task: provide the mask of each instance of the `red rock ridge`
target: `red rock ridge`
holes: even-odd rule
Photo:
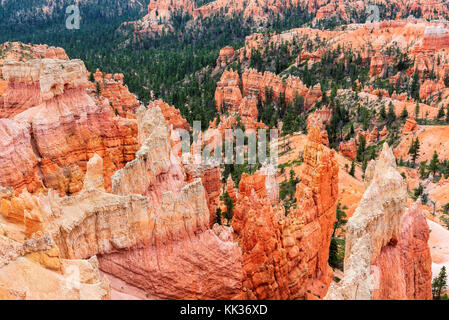
[[[14,187],[27,186],[30,191],[35,191],[38,177],[45,186],[56,190],[61,194],[72,194],[81,190],[87,161],[94,153],[98,153],[104,160],[105,187],[110,189],[110,176],[127,162],[133,159],[137,148],[137,121],[115,117],[109,105],[98,105],[86,94],[85,87],[87,80],[84,64],[78,60],[45,60],[33,60],[23,63],[16,62],[5,65],[3,69],[5,75],[14,85],[10,86],[5,96],[20,97],[20,92],[17,92],[15,82],[19,88],[33,87],[33,92],[29,95],[36,97],[38,101],[33,100],[23,104],[5,104],[3,109],[15,115],[12,120],[27,128],[29,137],[23,139],[21,148],[33,149],[34,155],[27,151],[30,161],[38,162],[38,175],[26,176],[12,183]],[[12,174],[8,168],[13,168],[15,160],[4,154],[2,160],[5,164],[2,177]],[[15,140],[8,140],[10,144],[4,148],[19,148],[13,145]],[[29,146],[23,146],[26,140]],[[15,191],[20,192],[21,187]]]
[[[297,94],[300,96],[304,97],[305,108],[309,109],[317,100],[321,98],[321,89],[319,85],[309,89],[303,84],[299,78],[290,77],[284,81],[278,76],[270,72],[266,72],[262,74],[253,69],[246,69],[242,75],[242,88],[244,96],[253,96],[258,97],[263,100],[265,100],[266,94],[266,89],[273,89],[273,98],[278,99],[282,93],[288,103],[292,102]]]
[[[0,185],[12,187],[19,194],[25,187],[29,192],[33,192],[42,187],[41,176],[38,167],[38,157],[34,152],[31,142],[30,133],[26,127],[8,119],[0,119]]]
[[[338,174],[339,168],[335,156],[335,152],[324,147],[322,143],[322,138],[318,127],[312,127],[308,135],[308,143],[305,147],[303,156],[304,160],[299,177],[301,181],[297,186],[295,195],[298,202],[297,209],[291,213],[292,216],[302,220],[304,224],[304,232],[307,236],[303,238],[302,246],[306,248],[308,269],[308,283],[307,288],[316,296],[323,298],[327,291],[332,277],[332,269],[328,266],[329,247],[334,223],[336,219],[336,209],[338,193]]]
[[[165,119],[172,130],[181,129],[188,131],[190,130],[190,126],[187,121],[182,116],[179,110],[161,100],[157,100],[150,102],[148,107],[151,108],[157,106],[160,108]]]
[[[384,143],[382,152],[378,160],[370,162],[365,174],[365,178],[368,186],[358,207],[353,215],[348,221],[346,227],[346,252],[344,266],[345,273],[340,282],[332,285],[325,299],[431,299],[431,263],[430,250],[428,245],[429,231],[425,217],[422,213],[418,203],[406,210],[407,196],[406,183],[397,170],[394,155],[388,144]]]
[[[279,207],[277,200],[266,196],[269,192],[266,181],[270,177],[269,172],[265,175],[242,176],[238,197],[234,210],[232,225],[238,237],[243,253],[243,286],[246,299],[308,299],[315,296],[323,297],[331,281],[332,271],[327,263],[331,236],[335,219],[336,202],[338,191],[338,166],[333,153],[322,145],[319,127],[313,127],[309,133],[309,139],[304,152],[305,161],[302,167],[300,177],[301,183],[297,184],[296,196],[299,207],[286,217],[283,207]]]
[[[232,231],[228,228],[210,230],[210,213],[207,203],[205,190],[200,179],[196,179],[189,184],[182,170],[180,160],[171,148],[169,130],[160,108],[156,106],[148,109],[141,107],[138,111],[138,120],[146,122],[138,125],[145,129],[142,133],[146,138],[135,159],[114,175],[112,191],[120,195],[140,194],[147,197],[151,205],[150,219],[151,223],[152,241],[145,246],[106,255],[100,256],[100,266],[103,271],[146,291],[147,298],[170,299],[224,299],[239,298],[241,293],[241,251],[232,239]]]
[[[115,114],[125,118],[135,118],[135,110],[139,107],[139,103],[135,96],[129,92],[128,88],[123,83],[124,74],[105,74],[97,70],[94,76],[95,83],[90,83],[89,86],[94,97],[96,93],[96,83],[98,82],[100,86],[101,95],[109,100],[111,108],[113,109]]]
[[[217,66],[220,67],[224,67],[234,58],[235,52],[234,48],[229,46],[226,46],[220,50],[218,59],[217,60]]]

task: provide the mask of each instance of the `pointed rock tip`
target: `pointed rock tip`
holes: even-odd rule
[[[395,157],[392,150],[388,144],[387,142],[384,142],[381,154],[380,153],[379,161],[383,163],[384,165],[388,165],[394,167],[396,167],[396,164]]]
[[[308,138],[309,140],[317,143],[321,143],[322,138],[321,135],[321,131],[319,127],[317,126],[312,126],[309,131],[308,134]]]

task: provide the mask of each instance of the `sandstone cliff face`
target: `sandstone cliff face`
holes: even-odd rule
[[[154,221],[153,239],[152,244],[140,249],[129,250],[100,257],[100,266],[102,270],[146,291],[149,298],[170,299],[229,299],[239,297],[241,285],[241,251],[237,244],[232,241],[232,237],[222,239],[209,228],[209,214],[204,189],[199,179],[193,183],[186,185],[176,197],[170,192],[165,194],[159,210],[152,211],[150,218]]]
[[[279,99],[280,95],[283,94],[287,103],[289,103],[293,101],[296,95],[304,97],[305,108],[308,109],[321,98],[321,89],[319,85],[309,89],[303,84],[299,78],[289,77],[285,82],[278,76],[270,72],[260,73],[253,69],[246,69],[242,75],[242,88],[244,96],[253,96],[258,97],[264,101],[266,97],[266,89],[272,89],[274,98]]]
[[[235,50],[231,47],[230,46],[226,46],[220,50],[219,56],[217,60],[217,66],[220,67],[224,67],[233,59],[235,54]]]
[[[158,100],[150,102],[149,107],[150,108],[157,106],[161,109],[163,115],[166,121],[172,130],[181,129],[188,131],[190,130],[190,127],[187,121],[182,116],[179,110],[172,106],[160,100]]]
[[[216,121],[210,123],[209,129],[218,129],[224,138],[226,129],[234,129],[237,123],[236,117],[241,117],[241,122],[246,130],[256,130],[262,128],[267,128],[264,124],[258,121],[257,95],[247,95],[243,97],[240,88],[241,81],[238,72],[234,72],[232,69],[228,71],[224,71],[217,85],[215,93],[215,98],[217,109],[220,113],[220,122],[217,126]]]
[[[176,155],[172,151],[170,143],[170,139],[169,130],[159,107],[154,107],[147,109],[141,106],[137,112],[137,116],[139,124],[139,142],[142,143],[140,150],[136,154],[136,159],[126,164],[124,168],[116,172],[112,178],[112,193],[123,195],[130,194],[140,194],[149,196],[153,204],[157,204],[161,202],[163,193],[170,191],[176,194],[184,184],[185,176]]]
[[[304,101],[306,109],[310,108],[321,96],[321,90],[319,85],[309,89],[304,85],[299,78],[289,77],[285,82],[279,77],[272,73],[268,72],[262,74],[253,69],[248,69],[243,72],[241,79],[238,73],[232,70],[223,72],[220,80],[217,84],[215,95],[215,99],[218,111],[222,114],[228,114],[231,116],[240,116],[243,124],[246,129],[257,129],[265,126],[257,122],[259,112],[257,106],[257,102],[259,98],[265,101],[267,89],[273,90],[273,98],[278,99],[283,94],[287,103],[293,102],[297,95],[304,97]],[[222,128],[233,128],[231,124],[226,124],[226,119],[220,123]]]
[[[241,102],[242,98],[242,94],[239,87],[240,81],[240,77],[238,73],[231,70],[229,71],[224,71],[221,77],[219,82],[217,84],[217,88],[215,94],[215,99],[217,106],[218,112],[225,112],[236,113]]]
[[[251,176],[244,175],[239,185],[239,190],[235,207],[232,225],[239,239],[243,254],[243,285],[245,298],[258,299],[306,299],[324,296],[331,280],[332,272],[327,263],[330,240],[335,219],[336,202],[338,191],[338,168],[333,151],[327,151],[321,143],[320,129],[314,126],[309,134],[309,138],[304,153],[305,162],[301,168],[300,182],[296,189],[297,208],[286,217],[283,207],[279,207],[277,198],[270,198],[270,189],[276,189],[269,171]]]
[[[38,157],[34,152],[31,143],[31,138],[29,132],[26,127],[8,119],[0,119],[0,185],[13,187],[18,192],[26,187],[32,193],[42,186],[40,173],[38,167]]]
[[[94,257],[88,260],[67,260],[63,259],[59,260],[61,264],[61,271],[57,272],[38,262],[34,258],[36,255],[48,257],[46,253],[40,249],[37,249],[31,253],[27,253],[23,252],[18,258],[0,267],[0,299],[5,300],[89,300],[110,299],[110,288],[108,280],[100,276],[97,259]]]
[[[210,214],[209,219],[211,228],[215,223],[217,210],[219,207],[221,191],[221,170],[219,165],[211,163],[211,164],[185,166],[187,178],[187,181],[191,182],[196,179],[200,178],[205,190],[205,194]]]
[[[8,82],[8,89],[0,101],[0,117],[5,118],[9,118],[17,114],[46,100],[50,100],[56,96],[61,95],[66,89],[82,87],[86,85],[86,73],[84,65],[81,60],[73,60],[69,61],[65,60],[45,59],[36,59],[25,62],[18,62],[11,60],[6,61],[3,66],[2,71],[4,79]]]
[[[325,299],[430,299],[431,266],[430,253],[427,243],[428,229],[425,219],[417,208],[413,208],[405,213],[407,195],[405,182],[396,169],[395,159],[391,150],[385,142],[382,152],[378,161],[369,166],[375,167],[367,176],[369,186],[353,216],[349,219],[346,229],[346,252],[344,269],[345,273],[343,279],[337,284],[331,286]]]
[[[6,43],[0,44],[0,48],[2,52],[2,58],[0,58],[0,64],[8,60],[13,60],[17,61],[21,59],[24,61],[31,59],[45,59],[43,58],[56,59],[67,60],[69,59],[64,49],[62,48],[50,46],[43,44],[35,45],[26,44],[19,42],[4,42]]]
[[[180,161],[171,149],[167,125],[159,107],[154,107],[149,109],[139,108],[138,115],[141,139],[146,138],[135,159],[114,175],[112,191],[121,195],[138,194],[146,196],[151,206],[149,214],[150,227],[148,231],[151,242],[143,247],[137,247],[130,250],[103,255],[99,258],[101,269],[110,274],[146,291],[150,298],[190,299],[236,298],[240,295],[241,285],[241,250],[232,239],[230,230],[225,232],[229,236],[209,230],[211,214],[208,207],[206,192],[199,178],[188,184],[180,165]],[[137,276],[135,270],[140,270]]]
[[[301,243],[305,249],[308,268],[308,281],[307,288],[315,295],[322,298],[326,293],[332,277],[332,271],[328,264],[329,248],[334,223],[336,219],[336,209],[338,193],[338,174],[339,168],[336,160],[334,151],[325,149],[322,143],[322,138],[318,127],[312,127],[308,136],[308,142],[304,150],[304,163],[301,168],[301,172],[299,177],[301,181],[297,186],[295,195],[298,202],[297,209],[291,213],[292,217],[302,220],[304,224],[304,231],[305,235]]]
[[[33,197],[25,192],[18,197],[14,197],[11,192],[9,198],[2,198],[1,214],[5,213],[5,203],[9,203],[6,207],[14,211],[14,219],[6,218],[15,225],[7,225],[0,215],[0,228],[4,231],[0,237],[0,299],[110,299],[110,289],[109,282],[105,278],[100,276],[97,259],[94,255],[88,260],[67,260],[61,256],[59,248],[54,241],[51,233],[41,229],[41,224],[45,212],[49,212],[48,202],[43,199]],[[39,225],[37,229],[30,228],[27,222],[32,216],[39,219]],[[18,237],[22,230],[30,239],[28,240]],[[24,227],[16,224],[26,222]],[[19,221],[20,215],[24,221]]]
[[[268,200],[259,197],[254,193],[249,196],[240,195],[235,207],[232,225],[238,237],[243,254],[242,259],[244,299],[304,299],[306,283],[306,270],[304,257],[305,253],[299,249],[297,242],[303,235],[299,224],[288,236],[284,243],[283,224],[286,215],[281,208],[273,208]]]
[[[87,82],[84,64],[78,60],[58,60],[44,59],[25,62],[7,62],[2,70],[10,85],[5,95],[2,110],[4,116],[10,117],[14,115],[12,119],[19,126],[26,128],[28,134],[22,133],[22,147],[25,155],[33,161],[37,161],[38,177],[45,186],[56,190],[61,194],[72,194],[81,191],[87,161],[94,153],[98,153],[104,160],[105,187],[110,189],[110,176],[127,162],[133,159],[138,147],[136,139],[137,133],[136,121],[115,117],[109,105],[98,105],[86,94],[85,87]],[[36,174],[4,185],[28,187],[32,192],[36,190]],[[9,96],[20,100],[23,96],[15,89],[30,86],[34,89],[29,95],[35,98],[24,102],[10,104]],[[14,167],[11,157],[5,154],[1,159],[7,170]],[[16,139],[8,139],[8,150],[14,150],[20,142]],[[10,170],[1,175],[6,176]],[[30,149],[35,155],[31,156]]]
[[[271,182],[273,174],[260,172],[253,175],[243,175],[239,187],[238,197],[233,191],[231,197],[236,200],[233,216],[232,225],[238,238],[242,251],[243,299],[305,299],[307,283],[307,263],[305,249],[299,244],[304,237],[303,224],[294,217],[286,217],[284,208],[278,204],[277,199],[270,198],[268,195],[273,186]],[[232,179],[227,181],[232,183]]]
[[[169,146],[168,128],[159,107],[144,110],[150,117],[141,117],[149,123],[140,127],[148,129],[149,135],[132,166],[123,169],[128,175],[146,173],[150,184],[149,189],[134,189],[119,195],[105,193],[102,158],[96,155],[88,162],[83,190],[78,195],[60,198],[53,190],[46,195],[34,196],[24,192],[16,199],[10,189],[1,189],[2,215],[6,206],[8,218],[12,207],[15,214],[10,216],[17,223],[29,216],[34,216],[41,222],[29,236],[35,236],[43,232],[49,236],[41,249],[33,249],[30,259],[38,264],[30,266],[28,261],[20,260],[20,264],[12,263],[12,259],[24,254],[22,249],[5,248],[7,266],[0,269],[0,291],[5,297],[42,298],[53,298],[58,294],[60,298],[79,299],[97,299],[110,297],[110,288],[108,282],[99,276],[97,263],[88,271],[82,271],[86,260],[76,260],[99,255],[101,270],[146,291],[148,298],[199,299],[226,298],[239,298],[241,290],[241,250],[232,238],[232,229],[227,228],[209,229],[209,213],[205,191],[199,178],[188,184],[182,180],[182,185],[170,191],[164,191],[164,185],[159,184],[167,159],[151,158],[151,153],[157,151],[151,146],[161,143]],[[81,292],[62,291],[66,281],[72,281],[70,277],[74,269],[81,278],[76,283],[76,288],[81,287]],[[32,271],[33,277],[12,277],[13,281],[4,280],[11,276],[11,272],[23,269]],[[115,181],[120,187],[126,184],[119,170]],[[38,281],[33,275],[41,275],[47,282]],[[144,166],[146,171],[133,169]],[[66,272],[65,265],[73,266]],[[161,193],[161,199],[152,195]],[[131,194],[141,190],[144,194]],[[24,287],[26,292],[15,290]],[[41,255],[39,250],[46,250]],[[189,277],[184,276],[187,270]],[[152,163],[143,164],[147,160]]]
[[[24,223],[27,235],[31,237],[38,233],[43,232],[50,234],[58,248],[59,256],[68,259],[86,259],[98,254],[105,253],[141,245],[149,241],[148,228],[149,230],[148,213],[150,206],[148,199],[138,195],[126,196],[119,196],[105,193],[103,178],[103,160],[96,154],[88,163],[86,177],[82,191],[75,196],[60,198],[55,191],[50,190],[46,195],[42,194],[34,196],[24,191],[20,196],[2,200],[2,214],[7,214],[7,219],[11,220],[17,224]],[[27,224],[30,219],[34,219]]]
[[[354,160],[356,159],[357,151],[357,146],[356,142],[354,138],[351,139],[345,142],[341,142],[339,146],[339,150],[338,151],[346,157],[350,158],[350,159]]]
[[[415,119],[412,117],[413,118],[408,118],[405,123],[403,130],[403,134],[405,134],[413,132],[417,130],[418,129],[418,125]]]
[[[107,98],[114,113],[122,117],[129,118],[135,118],[135,110],[139,107],[139,103],[134,95],[130,93],[127,87],[123,84],[124,74],[104,74],[97,69],[96,73],[94,75],[94,79],[96,83],[90,83],[89,86],[94,96],[96,93],[96,84],[98,81],[101,92],[101,96]]]
[[[432,275],[431,269],[432,265],[430,250],[428,245],[429,235],[429,228],[424,214],[419,203],[415,203],[411,207],[407,209],[400,222],[401,229],[397,249],[392,249],[390,245],[383,248],[380,255],[376,260],[374,264],[380,270],[379,281],[379,287],[374,289],[373,300],[379,300],[399,299],[416,300],[428,300],[432,299],[431,285]]]

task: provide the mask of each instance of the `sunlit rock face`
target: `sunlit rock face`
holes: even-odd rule
[[[148,109],[140,108],[137,113],[140,131],[139,140],[143,142],[141,148],[136,154],[136,158],[115,174],[112,179],[112,191],[122,196],[135,194],[145,196],[151,206],[148,213],[149,224],[148,235],[149,242],[145,246],[100,256],[100,266],[103,271],[146,291],[149,297],[170,299],[225,299],[238,298],[241,293],[241,250],[231,236],[231,230],[225,232],[228,236],[210,229],[210,213],[205,189],[199,177],[189,183],[177,155],[170,146],[169,129],[160,108],[156,106]]]
[[[378,161],[370,163],[370,169],[367,178],[369,185],[359,205],[354,214],[348,221],[346,231],[346,253],[344,265],[345,275],[338,284],[332,284],[325,299],[431,299],[431,265],[430,252],[427,242],[429,233],[426,221],[418,204],[407,210],[406,205],[407,196],[405,181],[397,170],[394,156],[389,146],[385,143]]]
[[[310,299],[324,296],[331,280],[332,272],[327,262],[331,235],[335,218],[336,201],[338,193],[338,166],[333,152],[326,149],[321,143],[321,135],[318,127],[313,127],[310,131],[304,154],[305,161],[301,168],[300,181],[296,188],[297,208],[286,217],[284,207],[279,207],[277,197],[269,196],[276,194],[277,186],[268,168],[254,175],[243,175],[239,187],[238,195],[232,197],[237,198],[232,225],[238,237],[243,254],[243,284],[245,297],[249,299]]]
[[[30,134],[26,126],[8,119],[0,119],[0,185],[14,188],[18,193],[23,189],[27,189],[31,192],[35,191],[42,186],[41,177],[38,167],[38,157],[34,152],[32,147]]]
[[[96,254],[102,251],[112,250],[113,245],[128,245],[124,239],[118,239],[126,228],[126,222],[133,214],[124,207],[125,201],[104,197],[104,189],[101,157],[96,156],[88,163],[89,171],[84,190],[78,196],[61,198],[53,191],[35,197],[26,191],[15,197],[11,189],[1,189],[0,198],[1,205],[0,228],[4,231],[0,238],[0,296],[4,299],[109,299],[111,292],[109,281],[100,275]],[[111,223],[122,211],[121,223]]]
[[[338,173],[339,169],[334,150],[330,150],[324,147],[322,143],[322,136],[318,127],[312,127],[309,132],[307,143],[304,150],[304,160],[299,177],[301,181],[297,186],[295,195],[298,202],[297,209],[292,212],[291,215],[303,221],[304,225],[305,235],[302,241],[302,246],[305,250],[307,259],[308,269],[308,279],[307,288],[312,294],[321,298],[325,295],[329,286],[332,276],[332,271],[328,264],[329,248],[334,223],[336,219],[336,209],[338,193]]]
[[[8,83],[8,89],[0,102],[4,102],[0,106],[0,117],[9,118],[29,108],[37,105],[45,101],[50,100],[63,93],[67,89],[83,87],[87,84],[86,70],[82,61],[78,60],[37,59],[36,59],[25,62],[21,62],[10,60],[4,62],[2,70],[3,77]]]
[[[105,188],[110,191],[110,176],[127,162],[132,160],[137,150],[137,125],[136,120],[116,118],[106,99],[102,105],[97,105],[85,91],[87,80],[84,63],[79,60],[34,59],[26,62],[7,61],[3,67],[3,75],[8,81],[8,88],[0,103],[1,117],[8,117],[11,121],[2,120],[3,135],[12,137],[5,140],[5,150],[15,150],[23,154],[16,159],[25,158],[29,161],[34,162],[35,166],[26,166],[28,171],[38,168],[33,172],[22,172],[22,176],[9,182],[7,176],[14,177],[14,161],[9,154],[0,154],[0,162],[6,163],[0,170],[0,180],[6,186],[14,186],[19,193],[25,186],[30,192],[36,191],[40,185],[57,190],[61,194],[73,194],[81,191],[87,162],[96,152],[104,159]]]
[[[135,110],[139,107],[139,103],[135,95],[132,94],[124,83],[124,74],[106,74],[97,69],[93,75],[94,79],[94,83],[89,83],[88,87],[94,98],[97,94],[97,85],[100,92],[101,97],[108,99],[110,106],[116,115],[126,118],[135,118]]]

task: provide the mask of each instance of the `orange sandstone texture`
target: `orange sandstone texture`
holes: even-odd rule
[[[212,164],[210,165],[195,165],[185,166],[188,181],[191,182],[200,177],[205,190],[205,194],[209,210],[210,216],[209,215],[210,226],[213,226],[216,222],[216,213],[219,206],[221,191],[221,175],[220,166]]]
[[[162,114],[163,114],[165,119],[172,130],[181,129],[188,131],[190,130],[190,127],[187,121],[182,116],[179,110],[161,100],[157,100],[150,102],[150,103],[148,107],[151,108],[157,106],[161,109]]]
[[[240,83],[240,78],[238,72],[232,70],[228,71],[224,71],[221,77],[219,82],[217,84],[217,88],[215,94],[215,99],[217,106],[218,112],[227,112],[234,113],[238,112],[238,108],[242,99],[242,94],[239,87]]]
[[[430,284],[432,279],[432,263],[430,250],[428,245],[429,235],[429,228],[427,224],[425,216],[421,209],[420,204],[414,204],[411,208],[407,209],[401,220],[399,240],[397,244],[392,243],[382,248],[381,253],[374,263],[380,270],[378,288],[374,289],[373,300],[409,299],[414,300],[430,300],[432,296],[431,288]]]
[[[258,97],[264,101],[266,97],[266,90],[272,90],[274,99],[278,99],[282,93],[283,94],[288,104],[293,101],[296,95],[304,97],[305,108],[310,109],[315,102],[321,98],[321,89],[319,84],[312,88],[308,88],[303,84],[299,78],[289,77],[285,82],[278,76],[270,72],[260,73],[253,69],[246,69],[242,75],[242,88],[244,96],[253,96]]]
[[[115,114],[119,115],[126,118],[135,118],[134,114],[139,104],[135,96],[129,92],[128,88],[123,83],[124,74],[105,74],[97,70],[94,76],[95,83],[90,83],[89,86],[93,92],[96,91],[96,84],[98,81],[101,91],[101,95],[109,100],[110,106],[113,110]]]
[[[219,56],[217,60],[217,66],[222,67],[224,67],[233,59],[235,54],[235,50],[231,47],[230,46],[226,46],[220,50]]]
[[[344,142],[341,142],[339,146],[339,150],[338,151],[346,157],[350,158],[350,159],[354,160],[356,159],[357,151],[357,146],[356,142],[354,138]]]
[[[416,121],[413,117],[406,119],[406,121],[403,130],[403,134],[405,134],[413,132],[417,130],[418,129],[418,125]]]
[[[4,110],[14,117],[10,119],[16,124],[9,123],[8,128],[3,135],[12,137],[5,140],[5,150],[23,153],[14,160],[9,153],[0,154],[0,162],[4,163],[0,180],[6,186],[15,186],[19,192],[24,185],[33,193],[41,182],[47,187],[57,190],[61,194],[72,194],[81,190],[87,161],[94,153],[98,153],[104,160],[105,187],[110,189],[110,176],[127,162],[133,159],[137,148],[137,124],[135,120],[118,118],[107,104],[97,105],[86,93],[87,78],[84,64],[78,60],[56,60],[44,59],[25,62],[10,62],[3,67],[5,78],[9,79],[11,85],[4,96],[22,97],[16,90],[16,85],[33,87],[31,95],[37,98],[26,103],[14,105],[6,104]],[[16,166],[19,158],[36,164],[19,168]],[[22,171],[18,177],[17,169]],[[14,151],[19,145],[21,149]]]
[[[149,236],[144,238],[152,240],[143,245],[127,250],[103,255],[99,258],[101,270],[145,291],[148,298],[179,299],[228,299],[241,297],[241,250],[232,238],[232,230],[228,228],[210,229],[210,214],[205,189],[199,177],[189,183],[182,169],[180,161],[170,144],[169,129],[159,107],[148,108],[139,108],[137,115],[138,121],[145,121],[138,126],[144,129],[145,140],[135,159],[114,175],[112,190],[118,195],[144,196],[149,203]]]
[[[354,214],[348,221],[346,228],[346,253],[344,265],[344,276],[338,284],[332,284],[325,298],[330,299],[431,299],[431,263],[430,250],[427,242],[429,238],[429,230],[424,216],[418,203],[407,209],[407,195],[405,181],[396,169],[395,159],[389,146],[385,142],[379,160],[370,162],[366,171],[366,181],[369,185],[365,192],[359,205]]]
[[[152,0],[148,6],[148,15],[142,19],[135,23],[136,33],[144,33],[150,31],[159,31],[165,28],[171,28],[171,19],[173,12],[182,10],[182,11],[190,14],[195,19],[204,18],[219,14],[226,16],[232,16],[241,14],[245,20],[250,18],[257,23],[266,23],[271,16],[281,14],[286,10],[294,6],[298,6],[303,9],[315,14],[317,20],[323,20],[333,18],[346,20],[350,21],[354,12],[359,14],[367,12],[369,4],[354,0],[350,1],[338,0],[313,1],[309,0],[305,1],[267,0],[251,0],[247,1],[239,0],[233,1],[217,0],[209,2],[201,6],[197,6],[193,0],[178,0],[174,1],[166,0]],[[413,1],[413,0],[401,1],[397,0],[391,1],[382,0],[375,3],[387,8],[387,13],[392,14],[388,9],[394,6],[396,9],[396,16],[393,13],[393,18],[398,17],[404,17],[419,10],[425,19],[436,19],[449,13],[447,8],[442,0],[431,0]],[[440,43],[444,37],[429,37],[430,46],[433,46]],[[429,46],[426,42],[424,46]]]
[[[329,246],[335,218],[336,202],[338,194],[338,168],[333,152],[326,149],[321,143],[320,129],[314,126],[310,132],[304,154],[305,161],[301,169],[300,180],[296,192],[298,207],[286,217],[283,207],[279,207],[276,201],[264,196],[268,191],[266,180],[270,175],[243,176],[239,188],[238,199],[235,206],[232,225],[238,237],[243,254],[244,291],[247,299],[308,299],[307,291],[316,296],[323,297],[331,281],[332,271],[327,263]]]
[[[319,128],[313,127],[309,133],[308,137],[309,141],[304,150],[304,161],[299,177],[302,182],[297,185],[296,196],[298,202],[297,209],[293,211],[291,215],[302,220],[305,225],[305,236],[302,243],[306,248],[308,267],[308,284],[307,288],[314,294],[322,298],[326,293],[332,277],[332,271],[328,264],[329,248],[334,223],[336,219],[336,209],[338,193],[338,175],[339,169],[334,151],[325,148],[321,143],[321,136]]]
[[[24,189],[33,192],[42,187],[41,178],[38,167],[38,158],[33,149],[31,142],[31,137],[29,132],[25,126],[8,119],[0,119],[0,186],[8,186],[14,188],[18,194]]]

